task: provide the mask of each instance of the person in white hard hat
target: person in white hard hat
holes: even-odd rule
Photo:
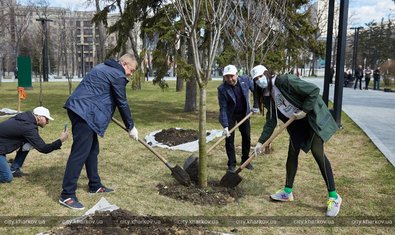
[[[236,156],[234,142],[234,133],[229,132],[235,125],[251,112],[249,98],[249,91],[253,92],[253,88],[254,88],[252,80],[247,77],[238,76],[237,69],[234,65],[229,65],[224,68],[223,75],[224,81],[218,88],[218,99],[220,111],[219,114],[219,121],[224,129],[223,130],[223,135],[227,137],[225,141],[226,152],[228,157],[228,171],[233,172],[236,170]],[[242,149],[241,164],[246,161],[249,157],[251,140],[250,135],[250,119],[248,119],[238,127],[242,137]],[[245,167],[250,170],[254,170],[252,164],[249,164]],[[258,107],[256,107],[255,112],[259,112]]]
[[[13,117],[5,121],[0,123],[0,183],[7,183],[12,181],[14,177],[21,177],[25,174],[20,170],[29,152],[33,148],[42,153],[46,154],[61,148],[63,142],[68,139],[69,133],[67,129],[62,131],[59,138],[52,143],[46,144],[39,134],[38,127],[44,128],[48,124],[50,120],[54,120],[50,115],[49,111],[47,108],[40,106],[31,111],[20,113]],[[6,159],[6,155],[16,150],[18,149],[14,160],[10,168]]]
[[[295,120],[286,128],[290,136],[286,166],[286,178],[284,187],[269,197],[275,201],[288,202],[294,200],[293,193],[293,185],[297,170],[298,164],[298,157],[301,150],[307,153],[310,151],[318,165],[328,190],[328,196],[326,216],[335,217],[339,213],[342,200],[340,196],[336,191],[332,168],[329,160],[324,152],[324,142],[328,141],[338,128],[336,123],[320,95],[318,87],[311,83],[303,80],[292,74],[279,75],[277,76],[267,69],[262,65],[258,65],[251,70],[251,75],[254,81],[258,104],[262,112],[263,107],[267,108],[266,121],[263,130],[254,150],[256,156],[262,153],[262,145],[270,137],[277,125],[278,118],[285,123],[290,118],[294,116]]]

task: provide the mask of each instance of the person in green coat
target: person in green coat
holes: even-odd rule
[[[263,65],[257,65],[251,71],[251,75],[254,81],[256,95],[260,110],[263,114],[263,107],[267,108],[266,121],[263,130],[254,150],[256,156],[263,153],[262,149],[262,145],[271,135],[277,125],[278,118],[284,123],[293,116],[297,118],[287,128],[290,137],[286,167],[286,179],[284,188],[271,195],[270,198],[275,201],[294,201],[292,190],[295,176],[297,172],[298,158],[301,149],[306,152],[311,151],[319,167],[326,184],[328,192],[328,196],[326,216],[335,217],[339,213],[342,200],[339,194],[336,192],[333,174],[330,162],[324,152],[324,142],[328,141],[333,134],[337,131],[338,127],[327,107],[319,94],[319,88],[313,84],[302,80],[295,75],[289,74],[276,76]]]

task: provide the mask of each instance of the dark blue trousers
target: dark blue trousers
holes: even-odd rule
[[[67,110],[69,118],[72,124],[73,143],[66,167],[63,182],[63,190],[60,196],[65,199],[71,197],[76,197],[75,192],[77,188],[77,183],[83,166],[85,165],[86,170],[89,181],[89,189],[95,191],[102,186],[98,171],[98,164],[99,144],[97,135],[82,118],[70,110]]]
[[[250,119],[249,119],[239,126],[239,130],[241,134],[242,140],[242,152],[241,161],[242,163],[248,159],[249,157],[250,147],[251,143],[250,132]],[[234,141],[235,136],[235,132],[233,132],[229,137],[225,139],[226,144],[225,142],[226,151],[228,158],[228,164],[227,162],[228,167],[231,166],[236,166],[236,157]],[[236,124],[238,122],[242,120],[245,116],[243,115],[233,115],[232,120],[228,120],[229,124],[229,130],[233,128]]]

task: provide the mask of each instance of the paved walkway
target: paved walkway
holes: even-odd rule
[[[394,167],[395,165],[395,92],[386,92],[374,90],[362,90],[350,88],[343,88],[343,93],[342,110],[363,130]],[[323,78],[307,78],[306,80],[316,84],[323,92]],[[330,85],[329,98],[333,103],[334,91],[334,85]]]

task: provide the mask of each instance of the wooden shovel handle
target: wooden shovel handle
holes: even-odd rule
[[[261,149],[263,149],[271,143],[277,136],[293,122],[296,118],[295,116],[292,116],[289,120],[276,131],[273,133],[272,134],[269,139],[265,141],[266,142],[262,144]],[[239,172],[243,169],[252,161],[255,156],[255,155],[253,152],[250,157],[241,165],[237,171],[238,172]]]
[[[148,144],[144,141],[139,138],[138,137],[138,142],[139,142],[145,146],[148,149],[155,155],[165,164],[170,168],[172,168],[171,167],[166,159],[162,156],[156,151]],[[112,121],[127,132],[129,132],[129,130],[119,121],[113,117],[112,116]]]
[[[254,112],[250,112],[250,113],[237,123],[229,132],[230,133],[231,133],[248,119],[253,113]],[[208,153],[213,150],[216,146],[226,138],[226,136],[221,136],[221,138],[216,141],[217,142],[213,144],[207,151],[207,153]]]

